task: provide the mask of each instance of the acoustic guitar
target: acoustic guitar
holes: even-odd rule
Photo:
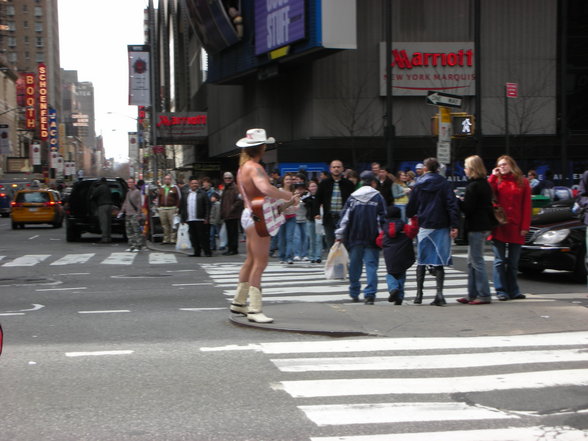
[[[285,218],[280,209],[281,203],[272,198],[266,197],[258,197],[251,200],[252,216],[257,234],[261,237],[275,236],[278,233],[279,227],[285,223]]]

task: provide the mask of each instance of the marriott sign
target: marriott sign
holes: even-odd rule
[[[443,91],[460,95],[475,95],[475,71],[473,42],[394,42],[392,50],[392,93],[396,96],[425,96],[429,90]],[[386,43],[380,42],[380,96],[386,96]]]

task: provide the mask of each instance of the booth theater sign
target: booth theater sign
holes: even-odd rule
[[[468,96],[475,95],[475,77],[474,42],[394,42],[391,55],[392,65],[392,94],[396,96],[426,96],[428,91],[443,91],[455,94]],[[380,42],[380,96],[386,96],[386,42]]]
[[[202,140],[208,136],[207,119],[207,112],[184,112],[182,113],[163,113],[157,115],[156,124],[156,129],[157,143],[170,144],[179,144]]]

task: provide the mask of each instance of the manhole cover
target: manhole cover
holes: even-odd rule
[[[0,278],[0,286],[15,286],[38,285],[54,285],[62,283],[54,279],[42,277],[31,277],[21,276],[23,277]]]

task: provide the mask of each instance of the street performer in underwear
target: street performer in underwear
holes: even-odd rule
[[[236,145],[241,148],[240,167],[237,177],[237,181],[246,207],[242,214],[241,223],[246,235],[247,256],[239,275],[239,281],[235,296],[230,306],[230,312],[247,316],[249,321],[259,323],[270,323],[274,321],[262,312],[261,277],[269,261],[270,236],[265,237],[259,236],[254,223],[264,221],[253,216],[251,201],[255,198],[266,197],[284,201],[282,208],[296,203],[296,197],[271,185],[269,178],[264,169],[259,163],[265,151],[266,145],[276,143],[273,137],[266,138],[265,129],[249,129],[246,137],[239,140]],[[246,305],[249,297],[249,306]]]

